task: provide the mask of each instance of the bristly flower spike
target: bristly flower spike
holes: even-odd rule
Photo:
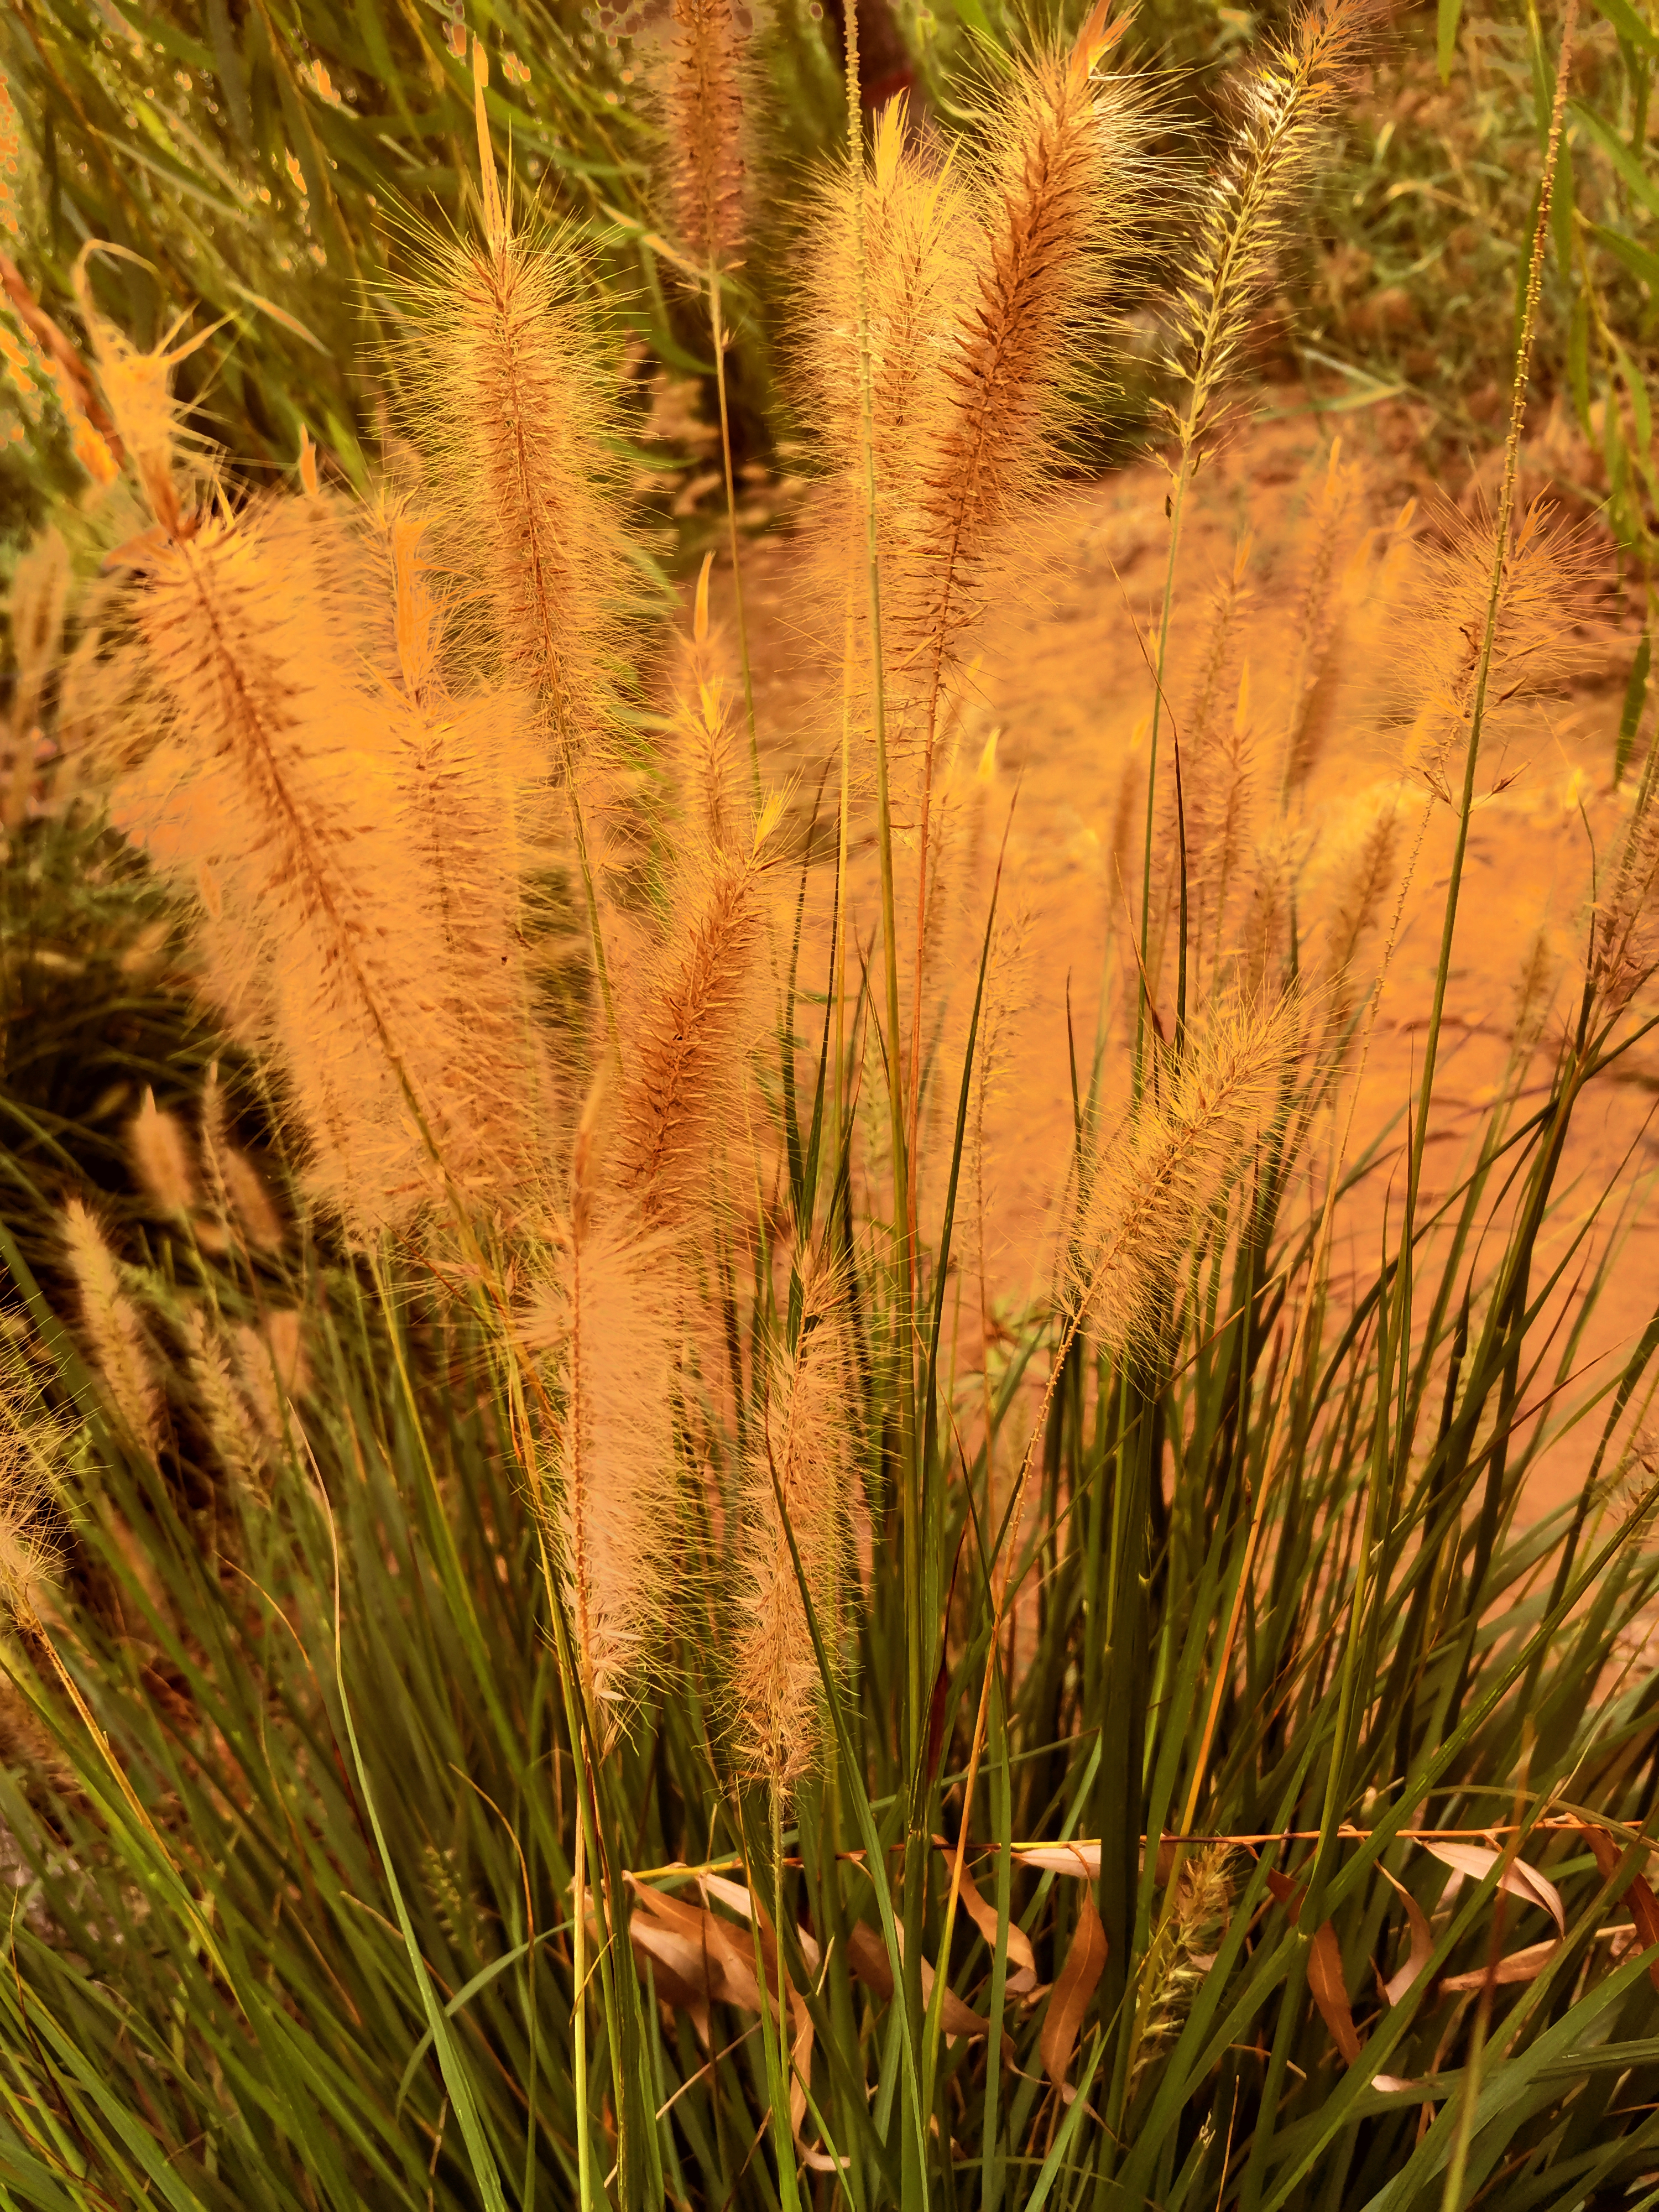
[[[601,994],[614,1048],[619,1050],[582,790],[608,763],[616,708],[611,665],[620,647],[629,580],[617,519],[614,382],[584,306],[581,255],[568,233],[517,223],[496,183],[483,89],[487,64],[475,43],[474,80],[486,233],[484,240],[429,241],[426,276],[410,295],[403,362],[416,416],[411,425],[428,461],[434,538],[458,586],[460,614],[471,618],[493,655],[493,675],[526,696],[568,805]]]
[[[675,218],[678,239],[689,258],[703,269],[729,270],[737,264],[744,239],[743,75],[745,37],[732,0],[672,0],[672,38],[667,63],[665,93]]]
[[[772,1358],[766,1403],[750,1454],[739,1564],[740,1593],[733,1676],[738,1759],[745,1771],[784,1790],[813,1770],[820,1755],[823,1732],[823,1687],[799,1585],[804,1575],[824,1648],[837,1654],[851,1553],[854,1468],[851,1370],[842,1291],[831,1267],[815,1257],[802,1272],[799,1319],[793,1350],[779,1346]]]
[[[160,1406],[137,1314],[121,1284],[116,1258],[82,1200],[70,1199],[64,1212],[64,1249],[79,1295],[82,1317],[97,1369],[121,1421],[152,1461],[157,1450]]]

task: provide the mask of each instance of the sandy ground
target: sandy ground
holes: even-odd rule
[[[1153,633],[1169,552],[1165,477],[1142,467],[1055,495],[1013,581],[986,625],[963,734],[964,756],[977,757],[994,732],[996,834],[980,839],[976,881],[958,885],[963,922],[946,956],[961,971],[975,956],[996,846],[1011,799],[1004,896],[1024,925],[1004,1082],[988,1108],[992,1248],[1006,1285],[1022,1286],[1040,1261],[1072,1135],[1066,1012],[1086,1055],[1106,991],[1109,1088],[1121,1080],[1126,983],[1121,953],[1105,956],[1109,921],[1122,918],[1123,844],[1113,830],[1127,775],[1143,775],[1152,684],[1137,631]],[[1425,1188],[1431,1200],[1452,1183],[1512,1047],[1519,975],[1542,929],[1561,1015],[1575,995],[1591,860],[1611,849],[1624,809],[1607,787],[1636,628],[1618,592],[1609,552],[1588,539],[1571,667],[1550,699],[1504,710],[1482,763],[1455,950]],[[1257,420],[1199,480],[1182,540],[1167,690],[1178,719],[1206,643],[1208,597],[1248,532],[1253,603],[1245,635],[1259,774],[1275,783],[1316,503],[1335,431],[1362,473],[1349,514],[1387,532],[1416,485],[1398,428],[1378,416],[1319,416],[1295,407]],[[1599,1257],[1618,1244],[1604,1293],[1572,1362],[1590,1380],[1613,1368],[1659,1302],[1659,1215],[1645,1195],[1659,1158],[1659,1047],[1647,1042],[1585,1101],[1564,1173],[1552,1250],[1564,1251],[1593,1201],[1603,1200],[1603,1225],[1584,1249]],[[1351,568],[1317,756],[1284,832],[1304,852],[1394,788],[1401,774],[1399,574],[1379,566],[1390,546],[1414,574],[1423,564],[1408,548],[1443,534],[1428,501],[1404,532],[1373,538]],[[1369,1052],[1354,1126],[1353,1151],[1380,1133],[1415,1092],[1455,830],[1450,807],[1429,805],[1420,781],[1403,800],[1401,862],[1424,827]],[[766,768],[815,785],[826,741],[812,734],[799,635],[799,550],[786,533],[756,544],[746,563],[758,717]],[[1342,1235],[1362,1270],[1370,1265],[1401,1181],[1398,1143],[1384,1133],[1378,1168],[1342,1215]],[[1589,1449],[1583,1432],[1553,1449],[1531,1502],[1540,1509],[1576,1486]],[[878,914],[873,836],[867,807],[855,836],[849,881],[867,929]],[[1389,928],[1386,912],[1358,964],[1367,981],[1376,970]],[[829,905],[827,863],[813,871],[817,928]],[[1529,455],[1524,492],[1547,477],[1548,450]]]

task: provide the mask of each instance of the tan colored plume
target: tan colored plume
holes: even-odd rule
[[[673,1406],[679,1299],[678,1268],[671,1248],[590,1218],[585,1194],[578,1190],[570,1230],[553,1277],[542,1289],[526,1319],[526,1342],[546,1355],[546,1371],[558,1406],[556,1425],[532,1472],[574,1632],[586,1695],[605,1738],[620,1734],[647,1686],[667,1620],[677,1513]]]
[[[264,1497],[261,1476],[262,1440],[233,1377],[231,1352],[220,1327],[198,1306],[186,1315],[185,1332],[190,1375],[196,1404],[200,1409],[221,1468],[235,1489],[252,1499]]]
[[[683,1230],[705,1212],[720,1149],[741,1091],[754,1028],[753,994],[765,935],[763,896],[767,842],[780,811],[775,800],[763,815],[751,848],[738,856],[714,855],[705,868],[690,865],[680,880],[676,914],[630,1022],[627,1079],[618,1099],[608,1163],[615,1203],[653,1230]]]
[[[129,1139],[137,1175],[159,1210],[185,1220],[190,1217],[197,1202],[188,1137],[178,1116],[156,1107],[153,1090],[147,1089],[143,1104],[129,1126]]]
[[[83,1202],[76,1197],[65,1205],[64,1224],[64,1253],[76,1286],[83,1323],[97,1372],[122,1423],[151,1460],[156,1456],[160,1428],[160,1400],[137,1312],[121,1284],[118,1263],[100,1228]]]
[[[484,243],[434,244],[422,283],[407,302],[411,330],[402,353],[416,434],[427,465],[436,548],[502,678],[527,695],[556,768],[567,777],[584,754],[608,736],[612,708],[608,664],[626,597],[626,576],[611,494],[616,469],[608,441],[615,411],[601,344],[582,307],[581,263],[572,239],[550,228],[515,227],[508,216]]]
[[[1481,511],[1468,516],[1443,505],[1431,516],[1436,536],[1419,547],[1413,572],[1401,587],[1401,719],[1406,725],[1403,765],[1447,804],[1458,798],[1476,700],[1496,547],[1494,522]],[[1503,765],[1505,751],[1538,700],[1557,688],[1580,650],[1577,632],[1589,556],[1583,538],[1555,523],[1549,503],[1535,501],[1516,520],[1503,563],[1485,700],[1481,750],[1497,787],[1507,780]]]
[[[689,258],[703,268],[730,269],[739,260],[744,230],[744,81],[747,32],[746,17],[731,0],[669,0],[669,34],[662,72],[675,235]]]
[[[851,1562],[853,1493],[855,1483],[854,1385],[842,1288],[832,1267],[814,1258],[803,1272],[799,1329],[793,1349],[780,1344],[769,1358],[764,1413],[758,1420],[745,1478],[732,1670],[737,1753],[743,1771],[785,1790],[813,1770],[821,1756],[824,1727],[823,1684],[800,1589],[804,1577],[820,1638],[833,1665],[840,1652]]]
[[[1337,100],[1348,83],[1377,8],[1368,0],[1323,0],[1304,9],[1290,34],[1268,40],[1264,54],[1237,84],[1224,149],[1202,186],[1195,243],[1179,283],[1168,366],[1186,387],[1185,398],[1170,411],[1187,453],[1195,450],[1214,428],[1225,387],[1237,371],[1256,312],[1268,286]]]
[[[1073,1294],[1087,1307],[1107,1344],[1118,1352],[1149,1351],[1157,1344],[1163,1304],[1175,1286],[1183,1259],[1203,1245],[1216,1207],[1251,1146],[1282,1109],[1285,1086],[1296,1062],[1299,1040],[1298,1008],[1291,998],[1261,1005],[1243,1002],[1213,1006],[1182,1060],[1166,1061],[1156,1094],[1150,1086],[1139,1108],[1097,1159],[1076,1244]]]

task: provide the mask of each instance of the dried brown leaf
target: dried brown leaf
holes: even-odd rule
[[[1034,1949],[1027,1934],[1011,1920],[1006,1929],[1006,1957],[1016,1970],[1007,1977],[1005,1986],[1009,1996],[1026,1996],[1036,1988],[1038,1979]],[[983,1898],[964,1859],[961,1870],[959,1891],[962,1905],[988,1948],[994,1953],[1000,1924],[996,1909]],[[954,1850],[941,1838],[935,1838],[949,1862],[954,1863]]]
[[[1066,2082],[1083,2020],[1105,1966],[1108,1949],[1106,1936],[1091,1892],[1085,1890],[1078,1922],[1062,1971],[1053,1986],[1038,2042],[1045,2070],[1067,2103],[1075,2094]]]
[[[1554,1921],[1559,1936],[1565,1936],[1565,1917],[1562,1900],[1555,1886],[1527,1863],[1518,1858],[1510,1859],[1499,1879],[1498,1887],[1547,1911]],[[1504,1855],[1494,1848],[1468,1844],[1437,1840],[1424,1842],[1423,1848],[1456,1872],[1482,1881]]]
[[[1638,1872],[1632,1878],[1626,1896],[1640,1944],[1645,1948],[1659,1942],[1659,1900],[1644,1875]],[[1625,1856],[1617,1838],[1606,1830],[1586,1823],[1582,1829],[1604,1882],[1612,1878]],[[1650,1963],[1649,1974],[1656,1990],[1659,1990],[1659,1959]]]

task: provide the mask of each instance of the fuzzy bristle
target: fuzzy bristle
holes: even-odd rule
[[[1622,1012],[1659,969],[1659,926],[1656,926],[1656,906],[1659,904],[1659,792],[1656,792],[1655,762],[1650,758],[1630,819],[1626,827],[1604,890],[1594,908],[1590,981],[1601,1006],[1610,1014]]]
[[[64,1234],[65,1255],[78,1291],[82,1319],[96,1368],[120,1420],[150,1459],[156,1455],[160,1424],[160,1401],[137,1312],[121,1285],[117,1261],[94,1218],[79,1199],[70,1199],[64,1210]]]
[[[157,1108],[152,1090],[146,1090],[143,1105],[130,1124],[128,1134],[136,1170],[159,1211],[182,1219],[188,1219],[196,1204],[195,1183],[188,1138],[177,1115]]]
[[[740,257],[744,227],[744,83],[745,30],[732,0],[671,0],[671,27],[664,76],[676,238],[689,258],[703,267],[732,268]]]
[[[1404,817],[1405,787],[1393,779],[1361,792],[1324,825],[1310,880],[1322,890],[1325,923],[1324,965],[1341,1004],[1346,1002],[1352,970],[1364,939],[1379,921],[1385,900],[1396,881]]]
[[[1217,1008],[1183,1058],[1165,1067],[1157,1096],[1149,1091],[1125,1131],[1103,1149],[1076,1238],[1073,1292],[1114,1349],[1146,1350],[1157,1343],[1162,1303],[1174,1284],[1182,1259],[1206,1234],[1213,1210],[1250,1143],[1280,1109],[1285,1082],[1295,1063],[1299,1038],[1296,1001],[1287,998],[1265,1006],[1245,1004]]]
[[[843,1295],[832,1269],[815,1261],[803,1274],[799,1327],[793,1348],[778,1346],[770,1358],[766,1403],[746,1468],[732,1681],[738,1758],[744,1772],[784,1790],[813,1770],[821,1753],[823,1730],[823,1686],[799,1584],[804,1576],[826,1652],[837,1654],[851,1555],[854,1445],[852,1377]]]
[[[446,1169],[461,1188],[498,1206],[529,1199],[543,1149],[549,1098],[549,1075],[534,1023],[525,951],[520,890],[535,859],[538,804],[533,738],[514,695],[491,691],[464,701],[450,697],[442,678],[443,610],[434,590],[424,522],[404,509],[390,513],[385,528],[400,682],[388,690],[398,827],[437,926],[443,965],[433,983],[440,1029],[459,1056],[439,1097]]]
[[[614,410],[599,349],[580,307],[581,267],[573,243],[560,233],[502,228],[489,243],[434,249],[424,282],[410,302],[411,331],[404,357],[414,405],[413,426],[428,467],[438,550],[494,651],[500,676],[528,696],[556,766],[565,777],[607,733],[612,705],[607,665],[625,599],[625,575],[610,494],[615,465],[608,440]]]
[[[1365,550],[1363,472],[1357,463],[1343,461],[1338,440],[1316,486],[1304,527],[1300,572],[1297,578],[1291,692],[1282,744],[1279,787],[1281,804],[1304,787],[1316,765],[1330,729],[1344,665],[1343,635],[1349,604],[1360,580],[1359,564]]]
[[[678,1314],[678,1273],[672,1252],[654,1241],[601,1224],[574,1224],[555,1276],[542,1290],[526,1320],[525,1341],[545,1354],[560,1407],[556,1431],[550,1442],[540,1503],[556,1551],[586,1696],[606,1736],[622,1731],[647,1684],[666,1613],[676,1517],[673,1397]]]
[[[505,1083],[502,1069],[524,1043],[501,1000],[518,979],[510,744],[490,748],[474,725],[458,736],[459,714],[428,729],[422,710],[384,678],[400,613],[392,591],[376,592],[371,554],[322,501],[274,501],[208,520],[189,541],[157,550],[135,589],[131,617],[162,737],[118,793],[120,817],[161,862],[191,868],[211,918],[217,965],[246,1019],[245,1042],[276,1056],[309,1145],[313,1189],[359,1232],[406,1223],[445,1199],[492,1199],[520,1176],[529,1133],[515,1114],[527,1094]],[[447,932],[439,866],[448,862],[450,911],[467,918]],[[441,817],[407,803],[423,774]],[[493,1118],[477,1102],[507,1096]]]
[[[974,279],[975,206],[960,165],[942,163],[908,140],[906,104],[902,95],[877,115],[870,163],[836,176],[820,208],[818,241],[803,301],[802,374],[831,471],[820,576],[812,596],[825,610],[823,649],[838,659],[844,654],[842,601],[851,607],[849,697],[862,724],[870,694],[867,594],[848,586],[848,565],[860,566],[869,533],[871,488],[883,566],[884,630],[899,642],[884,671],[891,744],[899,756],[914,742],[920,670],[915,648],[924,634],[935,562],[923,503],[952,418],[954,394],[948,368],[958,343],[957,319]],[[860,300],[863,301],[869,384],[868,471],[860,345]]]
[[[684,1228],[707,1204],[710,1178],[750,1042],[750,998],[764,933],[763,850],[757,847],[739,858],[717,857],[706,871],[688,870],[674,921],[631,1027],[628,1079],[619,1102],[611,1165],[617,1200],[652,1228]]]
[[[312,1382],[305,1348],[302,1315],[294,1309],[270,1311],[261,1328],[244,1323],[231,1340],[231,1355],[236,1380],[245,1396],[264,1447],[281,1448],[287,1432],[287,1407],[307,1396]]]
[[[220,1329],[201,1309],[191,1310],[185,1320],[189,1370],[196,1401],[204,1417],[209,1435],[225,1475],[240,1493],[251,1498],[261,1498],[264,1492],[260,1476],[261,1440],[232,1376],[231,1354]]]
[[[215,1205],[224,1227],[258,1251],[276,1251],[284,1240],[282,1224],[256,1168],[228,1139],[222,1084],[216,1064],[210,1068],[203,1094],[200,1114],[202,1150]]]
[[[1251,712],[1249,663],[1242,653],[1243,636],[1253,596],[1249,578],[1250,540],[1245,537],[1236,550],[1234,562],[1210,594],[1203,643],[1180,725],[1180,806],[1171,777],[1163,803],[1161,844],[1168,860],[1160,875],[1170,887],[1179,883],[1180,849],[1183,843],[1188,902],[1188,947],[1194,973],[1200,972],[1206,958],[1212,966],[1226,935],[1229,914],[1253,817],[1255,732]],[[1167,911],[1163,919],[1166,940],[1172,915]],[[1173,909],[1175,893],[1171,888],[1165,904]]]
[[[667,763],[677,787],[682,824],[696,843],[709,854],[736,855],[748,849],[754,827],[750,784],[736,720],[740,704],[721,636],[708,622],[708,594],[711,555],[705,562],[699,584],[692,636],[683,645],[668,728]]]
[[[1231,1863],[1237,1847],[1224,1842],[1200,1845],[1184,1859],[1143,1969],[1143,1983],[1137,2000],[1134,2043],[1136,2074],[1158,2057],[1179,2032],[1224,1935],[1231,1900]]]
[[[1415,575],[1404,588],[1401,682],[1407,730],[1403,765],[1449,804],[1456,794],[1474,714],[1497,548],[1492,519],[1443,508],[1437,516],[1437,542],[1419,550]],[[1520,517],[1504,554],[1483,710],[1482,750],[1498,758],[1505,739],[1528,708],[1559,684],[1578,650],[1575,623],[1584,596],[1587,550],[1582,538],[1554,524],[1549,505],[1538,501]]]
[[[1219,402],[1249,338],[1253,316],[1287,236],[1300,189],[1310,175],[1326,123],[1352,73],[1375,8],[1354,0],[1327,0],[1304,11],[1292,37],[1273,40],[1239,88],[1226,143],[1203,189],[1197,238],[1175,308],[1169,368],[1188,388],[1175,415],[1186,450],[1196,448],[1216,426]]]
[[[933,723],[939,690],[982,603],[985,559],[1005,542],[1051,462],[1056,416],[1082,331],[1097,313],[1132,234],[1138,112],[1121,81],[1096,82],[1066,52],[1050,50],[1026,65],[1002,106],[978,181],[981,222],[966,301],[959,309],[945,371],[950,391],[949,416],[921,493],[921,525],[927,543],[930,586],[915,614],[916,633],[900,645],[919,659],[927,720]]]

